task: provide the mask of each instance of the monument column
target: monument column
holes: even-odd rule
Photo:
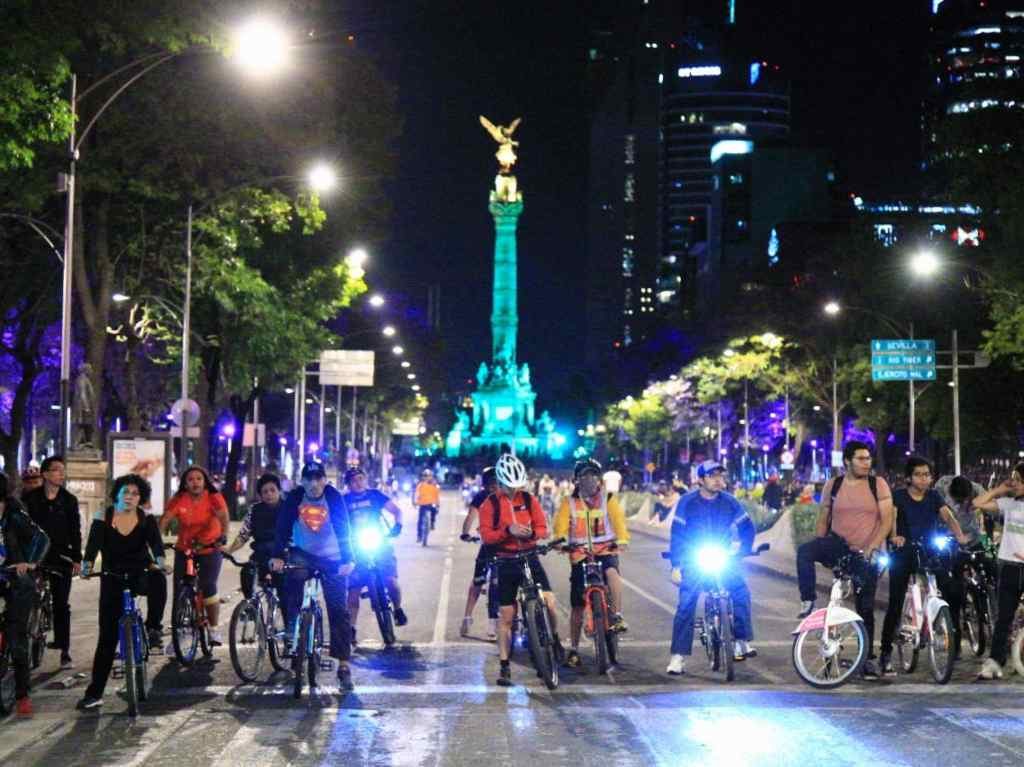
[[[492,335],[492,361],[494,365],[502,365],[506,371],[515,369],[518,322],[517,307],[517,252],[516,235],[518,219],[523,209],[522,198],[514,201],[499,201],[492,191],[489,209],[495,223],[495,238],[492,313],[491,317]]]

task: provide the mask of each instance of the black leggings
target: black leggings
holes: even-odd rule
[[[1021,597],[1024,592],[1024,563],[1020,564],[1000,561],[997,597],[997,614],[992,642],[991,658],[1003,666],[1006,662],[1009,649],[1009,634]]]
[[[881,654],[886,655],[891,653],[894,636],[902,616],[906,596],[911,577],[915,574],[913,563],[914,559],[910,550],[897,550],[891,554],[891,563],[889,569],[889,601],[883,625],[881,641]],[[949,605],[953,627],[954,646],[959,648],[961,639],[960,634],[960,618],[963,599],[962,580],[951,576],[949,572],[941,568],[934,573],[942,597]]]

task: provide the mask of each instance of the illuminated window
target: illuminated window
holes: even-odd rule
[[[624,200],[627,203],[635,201],[635,177],[633,173],[627,174],[625,179]]]
[[[635,165],[636,142],[636,138],[634,134],[629,134],[625,136],[625,165]]]

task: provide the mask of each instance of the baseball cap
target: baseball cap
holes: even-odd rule
[[[303,467],[301,474],[301,479],[318,478],[316,477],[322,478],[326,476],[325,469],[323,463],[316,461],[308,461]]]
[[[699,465],[697,473],[698,478],[702,479],[717,471],[725,471],[725,467],[720,462],[713,460],[706,460]]]

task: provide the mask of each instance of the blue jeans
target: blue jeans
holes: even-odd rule
[[[684,578],[679,588],[679,600],[673,623],[671,654],[691,656],[694,631],[694,620],[699,598],[703,592],[704,581],[700,577]],[[734,572],[729,572],[722,576],[723,586],[730,592],[733,604],[734,622],[734,637],[738,640],[753,640],[753,633],[750,591],[741,574]]]

